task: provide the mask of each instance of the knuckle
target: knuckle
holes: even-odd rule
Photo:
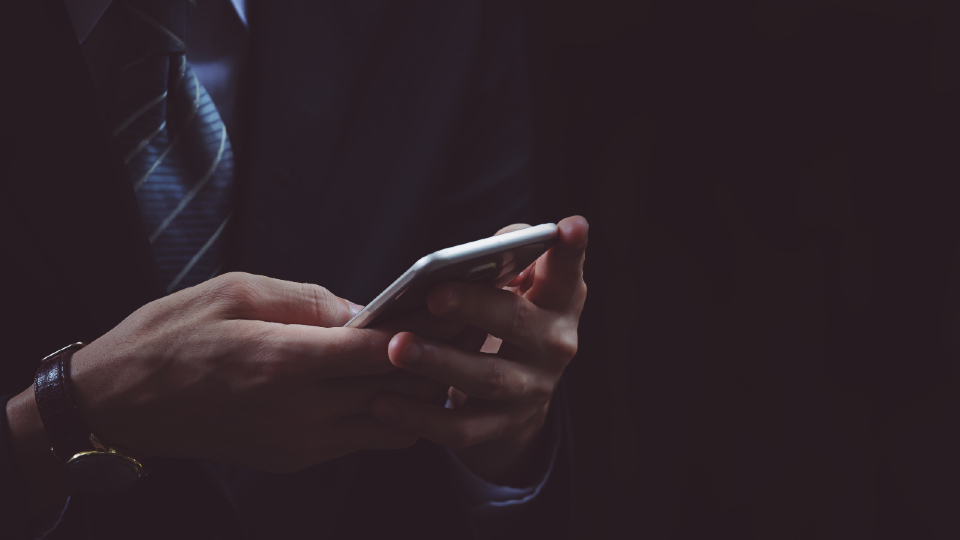
[[[540,374],[534,373],[525,373],[519,377],[521,390],[520,394],[526,400],[530,400],[538,404],[548,401],[552,394],[552,387],[547,378]]]
[[[566,363],[572,360],[578,351],[578,334],[576,328],[571,328],[565,324],[555,324],[553,329],[547,342],[547,353],[552,357],[557,358]]]
[[[505,390],[507,376],[506,369],[503,360],[492,358],[486,375],[483,380],[483,385],[484,393],[489,397],[494,397],[499,395]]]
[[[271,385],[286,378],[290,369],[289,362],[285,362],[285,356],[276,343],[276,338],[266,330],[256,330],[250,329],[245,333],[244,342],[244,356],[254,375],[251,382],[256,386]]]
[[[254,278],[249,274],[234,272],[216,278],[212,294],[217,302],[229,308],[245,311],[256,305],[259,294]]]
[[[528,394],[535,403],[542,404],[546,403],[551,400],[554,390],[554,385],[543,378],[538,377],[528,385]]]
[[[559,351],[559,355],[565,362],[569,362],[574,358],[578,351],[578,334],[574,331],[564,333],[565,337],[561,340],[558,347]]]
[[[329,314],[336,312],[336,307],[335,300],[332,294],[329,290],[321,286],[313,284],[302,284],[304,298],[305,298],[317,321],[326,321]]]
[[[514,315],[511,321],[509,329],[510,333],[515,336],[522,336],[529,325],[529,320],[531,316],[531,312],[530,305],[519,296],[515,296],[514,299],[515,308],[513,311]]]

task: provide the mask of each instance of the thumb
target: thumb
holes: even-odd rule
[[[534,282],[525,296],[533,303],[545,309],[558,310],[564,309],[584,287],[583,278],[583,267],[588,236],[588,222],[581,216],[572,216],[558,222],[558,238],[552,247],[537,260],[534,275]]]

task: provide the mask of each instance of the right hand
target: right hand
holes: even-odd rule
[[[341,328],[351,317],[350,304],[319,286],[288,282],[233,272],[145,305],[99,339],[73,355],[71,373],[79,410],[90,430],[106,443],[130,450],[133,455],[209,459],[275,472],[293,471],[361,449],[391,449],[411,446],[418,437],[392,430],[368,414],[370,399],[388,390],[424,400],[443,390],[438,383],[395,369],[386,355],[392,334],[383,330]]]

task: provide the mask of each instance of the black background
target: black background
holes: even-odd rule
[[[960,3],[911,0],[732,0],[529,0],[525,3],[535,123],[535,167],[539,222],[579,213],[592,223],[585,275],[590,292],[582,320],[580,352],[567,371],[576,426],[578,536],[594,538],[960,538],[960,443],[960,385],[956,371],[960,324],[957,299],[960,159]]]

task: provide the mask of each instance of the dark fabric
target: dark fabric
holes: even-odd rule
[[[239,107],[245,135],[238,158],[236,229],[227,268],[322,285],[353,301],[365,303],[425,252],[490,234],[507,223],[530,220],[529,151],[530,132],[520,19],[513,3],[492,1],[282,1],[251,4],[252,55]],[[29,386],[38,359],[68,343],[95,340],[140,306],[160,296],[157,272],[129,178],[101,120],[99,101],[65,9],[59,0],[13,3],[4,14],[18,25],[0,33],[7,71],[20,73],[17,84],[0,84],[0,248],[5,296],[4,355],[0,362],[0,393],[18,392]],[[195,461],[153,460],[151,475],[132,492],[116,497],[74,497],[55,538],[224,538],[301,536],[366,537],[404,532],[424,538],[460,538],[468,535],[435,445],[423,443],[399,452],[364,452],[291,475],[269,475],[253,486],[253,496],[262,498],[239,522],[238,513]],[[571,471],[557,470],[518,530],[538,530],[544,537],[563,537],[568,528]],[[14,503],[0,506],[0,536],[23,537],[13,484],[3,483],[0,496]],[[324,500],[316,482],[343,483],[333,500]],[[1,438],[0,457],[9,451],[7,438]],[[11,475],[9,462],[0,475]]]
[[[335,294],[366,304],[424,253],[492,234],[504,223],[529,220],[529,118],[520,20],[510,2],[309,2],[290,1],[252,4],[250,17],[254,54],[250,60],[252,101],[257,105],[247,109],[249,132],[258,135],[241,161],[239,224],[241,243],[232,267],[280,278],[326,284]]]
[[[14,468],[14,460],[11,447],[7,444],[9,428],[6,414],[0,414],[0,525],[0,538],[21,539],[27,536],[26,522],[23,518],[26,512],[22,495],[23,491],[22,482]],[[17,394],[0,395],[0,411],[5,411],[7,402]]]

